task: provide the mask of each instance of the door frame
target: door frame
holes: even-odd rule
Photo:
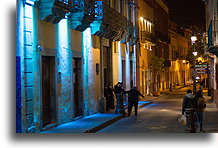
[[[81,89],[80,87],[81,91],[81,98],[79,99],[82,99],[82,115],[80,116],[76,116],[75,109],[75,94],[74,89],[75,91],[74,82],[75,81],[72,81],[73,85],[72,83],[73,89],[73,101],[74,115],[75,121],[77,119],[81,119],[79,118],[84,117],[84,106],[83,108],[84,104],[83,89],[83,75],[82,77],[83,73],[83,69],[82,68],[83,64],[82,61],[83,63],[82,59],[83,61],[82,57],[78,56],[80,57],[77,56],[75,56],[72,58],[72,62],[76,61],[75,60],[75,59],[79,59],[81,63],[81,76],[80,74],[81,80]],[[73,77],[72,79],[74,80],[75,79],[74,76],[74,64],[72,64],[73,68],[72,66],[73,72],[72,78]]]
[[[58,87],[57,83],[58,85],[57,75],[58,71],[57,64],[58,60],[57,59],[57,54],[56,49],[42,49],[40,53],[40,58],[39,56],[40,60],[40,130],[43,131],[44,131],[50,128],[54,127],[58,125],[58,107],[59,109],[58,104],[59,100],[58,99]],[[50,124],[45,126],[43,126],[43,115],[42,117],[43,112],[43,108],[42,104],[43,100],[42,95],[42,75],[41,77],[42,71],[42,57],[44,56],[50,56],[54,57],[55,62],[54,69],[55,73],[54,74],[55,82],[54,86],[55,84],[55,88],[56,92],[55,90],[56,104],[56,122],[54,124]]]

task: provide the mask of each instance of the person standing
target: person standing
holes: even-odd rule
[[[198,90],[197,94],[196,92],[196,98],[195,96],[196,100],[196,107],[197,121],[199,123],[200,127],[200,132],[204,132],[203,127],[203,118],[206,106],[206,102],[205,99],[202,94],[202,90]]]
[[[109,83],[108,84],[107,89],[109,97],[109,107],[110,109],[114,109],[114,97],[113,90],[111,82]]]
[[[110,100],[109,96],[108,87],[108,83],[105,83],[104,86],[104,95],[106,102],[106,111],[109,111],[109,106],[110,108],[109,103],[109,98]]]
[[[122,87],[120,82],[118,82],[114,87],[114,92],[116,96],[116,103],[117,101],[115,113],[119,113],[124,115],[122,116],[125,116],[125,112],[123,102],[123,93],[124,91]]]
[[[137,116],[138,109],[138,105],[139,97],[140,96],[144,98],[144,97],[137,89],[137,87],[134,87],[128,91],[123,92],[126,93],[130,94],[129,95],[128,110],[128,116],[132,115],[131,114],[132,109],[133,105],[135,109],[135,116]]]

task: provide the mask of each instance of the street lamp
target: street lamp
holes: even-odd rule
[[[194,50],[193,49],[194,61],[194,65],[193,78],[194,76],[193,81],[193,92],[196,93],[196,69],[195,71],[196,60],[195,59],[197,55],[197,52],[195,50],[195,42],[197,39],[197,37],[196,36],[192,36],[191,39]]]
[[[182,60],[182,62],[184,66],[183,65],[184,69],[184,73],[183,71],[184,77],[183,76],[184,81],[184,86],[186,86],[186,82],[185,75],[186,66],[185,63],[186,65],[186,60]]]

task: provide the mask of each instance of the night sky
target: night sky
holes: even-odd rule
[[[179,25],[189,28],[191,25],[195,25],[202,29],[205,29],[205,5],[203,1],[201,0],[165,0],[165,1],[169,8],[170,18],[173,21]]]

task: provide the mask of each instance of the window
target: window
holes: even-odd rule
[[[153,24],[152,22],[148,20],[143,18],[144,17],[140,17],[140,25],[141,31],[145,31],[149,33],[152,33],[153,29],[153,26],[152,28]]]

